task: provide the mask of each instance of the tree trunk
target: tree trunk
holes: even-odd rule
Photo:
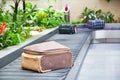
[[[25,6],[26,8],[25,4],[25,0],[23,0],[23,9],[25,14]]]
[[[13,17],[13,21],[16,21],[17,19],[17,15],[18,7],[20,0],[13,0],[15,4],[15,8]]]
[[[15,3],[15,8],[14,13],[17,13],[18,9],[18,2]]]
[[[16,21],[17,19],[17,14],[18,8],[18,4],[19,3],[15,2],[15,8],[13,17],[13,21]]]

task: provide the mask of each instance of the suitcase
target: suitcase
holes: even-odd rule
[[[72,66],[72,57],[71,53],[67,52],[67,53],[56,54],[44,55],[36,55],[24,53],[22,53],[22,61],[21,65],[22,63],[22,68],[25,69],[36,71],[41,72],[46,72],[50,71],[64,68],[68,68]]]
[[[65,25],[60,25],[59,28],[59,34],[74,34],[76,31],[76,26],[75,25],[67,24],[63,24]]]
[[[45,42],[41,43],[28,46],[24,48],[24,53],[22,53],[22,59],[21,66],[23,69],[27,69],[40,72],[47,72],[53,70],[65,68],[68,68],[72,66],[72,56],[71,52],[69,48],[54,41],[48,41],[50,42]]]
[[[45,42],[31,45],[24,48],[24,52],[30,54],[39,54],[43,55],[48,54],[56,54],[68,52],[71,50],[69,48],[57,42],[53,41],[47,41],[49,42]]]
[[[104,20],[89,20],[88,23],[88,28],[93,29],[103,29],[105,25],[105,24]]]

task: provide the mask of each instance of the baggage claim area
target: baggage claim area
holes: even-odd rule
[[[52,33],[49,34],[43,38],[40,38],[33,42],[28,45],[49,41],[55,41],[70,48],[70,49],[72,53],[72,57],[73,63],[72,67],[68,68],[55,70],[48,72],[44,73],[40,73],[33,71],[29,70],[25,70],[21,68],[21,55],[18,55],[20,57],[16,57],[16,59],[11,62],[4,64],[4,66],[2,65],[0,65],[1,66],[0,73],[0,80],[42,80],[119,80],[120,78],[120,55],[120,36],[118,35],[112,34],[110,33],[114,33],[111,31],[117,31],[117,34],[119,33],[118,27],[116,30],[110,30],[112,29],[111,26],[115,26],[110,24],[101,30],[96,30],[85,28],[83,28],[83,25],[77,25],[77,32],[74,34],[59,34],[57,29]],[[23,52],[23,47],[12,53],[16,54],[18,53],[20,54]],[[109,29],[104,29],[109,25]],[[120,24],[115,25],[120,27]],[[108,35],[111,35],[109,38]],[[5,60],[0,59],[3,61]],[[107,37],[105,36],[106,34],[107,36]]]

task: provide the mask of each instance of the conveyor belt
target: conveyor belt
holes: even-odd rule
[[[57,70],[46,73],[39,73],[32,71],[26,70],[22,70],[21,67],[21,59],[20,57],[18,58],[4,67],[0,69],[0,80],[65,80],[66,77],[70,70],[70,68]],[[91,32],[92,31],[87,31],[89,30],[85,31],[80,29],[78,29],[78,33],[74,34],[56,34],[51,37],[50,38],[45,40],[45,41],[49,41],[53,40],[58,42],[69,47],[71,49],[73,58],[73,62],[74,62],[82,46],[87,38]]]

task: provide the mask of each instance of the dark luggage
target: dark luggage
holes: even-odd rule
[[[65,68],[71,67],[72,65],[72,56],[71,52],[69,48],[58,43],[53,41],[49,41],[51,42],[46,42],[38,44],[33,44],[35,45],[28,46],[24,48],[24,53],[22,53],[22,61],[21,65],[23,66],[20,66],[24,69],[35,70],[33,71],[43,72],[47,72],[53,70]]]
[[[63,24],[65,25],[60,25],[59,28],[59,33],[62,34],[74,34],[76,31],[76,26],[75,25],[67,24]]]
[[[105,24],[104,20],[89,20],[88,23],[88,28],[93,29],[103,29],[105,25]]]

